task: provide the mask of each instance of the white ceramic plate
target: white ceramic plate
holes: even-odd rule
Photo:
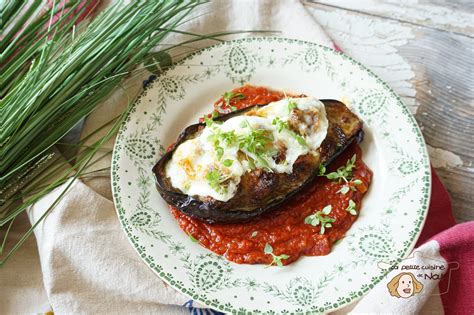
[[[378,262],[391,262],[403,259],[414,246],[423,225],[428,207],[431,182],[429,162],[423,138],[414,118],[396,94],[374,74],[352,59],[331,49],[308,42],[278,38],[250,38],[228,42],[207,48],[190,56],[150,83],[131,111],[120,131],[115,145],[112,166],[112,183],[114,199],[120,221],[127,236],[142,259],[157,275],[177,290],[197,301],[212,308],[231,313],[281,314],[328,312],[341,307],[361,297],[383,278],[386,271],[377,268]],[[166,147],[176,139],[180,131],[212,109],[212,104],[221,94],[245,83],[249,83],[324,98],[338,99],[344,102],[364,120],[366,136],[362,146],[365,161],[374,172],[373,182],[364,202],[358,219],[341,242],[325,257],[303,257],[289,266],[267,268],[263,265],[240,265],[230,262],[195,243],[181,230],[154,186],[154,179],[151,169]]]

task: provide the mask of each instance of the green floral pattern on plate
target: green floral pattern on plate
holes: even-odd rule
[[[263,37],[230,41],[198,51],[177,64],[153,81],[132,108],[117,137],[112,163],[112,185],[114,199],[120,221],[128,238],[142,259],[159,277],[182,293],[207,306],[234,314],[307,314],[333,311],[363,296],[384,277],[384,272],[376,267],[378,262],[396,262],[404,258],[413,247],[420,232],[427,212],[431,184],[429,163],[424,141],[413,117],[395,93],[371,72],[352,59],[331,49],[308,42],[272,37]],[[327,257],[303,257],[293,264],[283,268],[234,264],[207,250],[191,240],[180,230],[166,205],[154,187],[154,179],[151,168],[169,144],[175,140],[179,131],[205,113],[210,111],[212,102],[222,93],[247,82],[304,93],[322,98],[341,99],[360,115],[366,124],[367,137],[363,144],[364,159],[374,171],[374,182],[360,212],[360,218]]]

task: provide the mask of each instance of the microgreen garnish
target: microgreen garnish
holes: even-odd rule
[[[291,134],[297,141],[301,146],[307,146],[305,139],[298,134],[289,128],[288,122],[283,121],[278,117],[277,117],[273,119],[272,124],[272,125],[276,126],[277,130],[279,133],[283,131],[284,130],[288,130]]]
[[[192,236],[190,232],[187,232],[187,234],[190,240],[195,243],[199,243],[199,242],[196,238]]]
[[[294,135],[298,143],[302,146],[307,146],[307,144],[304,138],[297,134]]]
[[[257,162],[258,166],[265,168],[270,169],[267,159],[269,154],[271,150],[268,146],[274,139],[272,134],[268,130],[262,129],[256,129],[250,126],[249,122],[244,120],[244,126],[250,128],[250,133],[239,137],[239,149],[244,149],[248,152],[253,154],[255,158],[255,162]]]
[[[362,184],[362,181],[360,179],[356,179],[354,180],[351,181],[356,185],[358,185]]]
[[[288,122],[286,122],[282,120],[278,117],[275,117],[272,122],[272,125],[276,126],[277,130],[279,133],[283,130],[285,129],[289,129],[289,127]]]
[[[226,132],[222,132],[221,130],[217,129],[213,131],[213,133],[208,138],[215,146],[220,144],[220,142],[222,142],[229,146],[236,142],[237,138],[234,130]]]
[[[304,222],[313,226],[317,226],[320,225],[320,234],[324,234],[325,230],[325,228],[330,228],[332,227],[332,223],[336,221],[336,219],[328,216],[330,213],[332,209],[331,205],[327,205],[320,211],[318,211],[314,214],[310,215],[306,217]]]
[[[227,145],[229,146],[233,144],[237,139],[237,136],[235,135],[235,131],[231,130],[233,131],[223,132],[219,135],[219,136],[222,141]]]
[[[226,167],[231,167],[233,163],[233,160],[229,159],[227,159],[223,161],[223,165]]]
[[[350,213],[350,214],[355,216],[356,214],[357,216],[356,206],[355,202],[351,199],[350,199],[348,204],[348,208],[347,206],[346,211]]]
[[[211,187],[217,190],[216,188],[218,188],[220,183],[220,178],[221,176],[218,170],[213,170],[209,172],[208,172],[205,177]]]
[[[250,124],[249,124],[248,120],[244,120],[240,123],[240,127],[243,128],[247,128],[245,127],[251,128]]]
[[[217,129],[213,131],[213,133],[208,138],[212,143],[214,147],[217,156],[219,160],[221,159],[224,153],[224,149],[221,145],[222,142],[228,146],[232,145],[236,140],[237,138],[234,131],[224,132],[223,132],[218,129]]]
[[[245,97],[246,96],[241,93],[234,94],[233,92],[225,92],[222,97],[224,97],[223,98],[225,105],[230,106],[230,104],[231,100],[236,99],[244,99]],[[233,110],[237,110],[236,109],[234,106],[235,109],[232,109],[232,107],[230,108]]]
[[[254,161],[253,163],[253,159],[247,159],[249,168],[252,170],[254,170],[256,167]]]
[[[255,161],[256,161],[258,166],[265,169],[269,171],[271,171],[270,165],[269,164],[266,158],[266,154],[265,157],[258,155],[256,156],[255,157]]]
[[[204,115],[203,118],[204,121],[207,127],[213,126],[211,125],[214,123],[213,119],[208,116],[209,115]]]
[[[279,266],[283,266],[282,260],[287,259],[291,256],[284,254],[278,256],[273,253],[273,249],[271,245],[267,243],[266,244],[264,248],[264,253],[272,256],[273,259],[269,266],[275,265]]]
[[[210,117],[209,118],[209,114],[204,115],[202,118],[205,123],[207,127],[211,127],[214,123],[220,124],[223,122],[215,121],[214,122],[214,118],[218,117],[218,112],[214,110],[210,115]]]
[[[297,108],[297,106],[296,102],[292,101],[289,101],[288,106],[288,110],[290,113],[293,109]]]
[[[257,231],[253,231],[251,235],[252,238],[256,237],[258,233]]]
[[[319,167],[319,176],[323,176],[324,175],[326,171],[326,167],[322,164],[320,164]]]
[[[245,148],[248,152],[256,154],[263,153],[267,151],[266,146],[274,140],[273,135],[266,130],[262,129],[252,129],[249,134],[244,136],[239,139],[240,143],[239,144],[240,148]]]
[[[216,146],[215,149],[216,154],[219,160],[221,159],[224,153],[224,149],[222,147],[218,146]]]
[[[208,183],[214,190],[219,191],[225,190],[225,189],[221,184],[230,178],[224,176],[217,170],[215,169],[210,171],[206,174],[205,178],[208,182]]]

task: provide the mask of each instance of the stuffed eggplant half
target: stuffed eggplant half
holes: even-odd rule
[[[211,223],[231,223],[244,222],[276,208],[318,177],[321,166],[327,166],[354,141],[359,142],[363,139],[362,121],[341,102],[334,100],[319,100],[312,97],[284,98],[283,100],[263,105],[254,106],[212,118],[207,118],[205,122],[189,126],[179,136],[176,142],[154,167],[157,189],[166,202],[187,215]]]

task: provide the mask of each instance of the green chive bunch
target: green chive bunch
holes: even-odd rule
[[[64,160],[56,149],[58,142],[85,117],[113,92],[122,87],[124,79],[145,70],[143,64],[155,69],[156,65],[150,64],[150,60],[161,66],[161,60],[170,65],[172,49],[203,39],[212,39],[237,32],[217,33],[209,35],[198,35],[179,31],[178,27],[183,24],[194,9],[208,1],[200,0],[175,1],[171,0],[131,1],[127,5],[120,2],[112,4],[95,18],[86,15],[86,21],[78,22],[87,13],[86,9],[97,1],[70,0],[63,6],[58,5],[59,1],[54,2],[51,8],[44,9],[42,0],[27,1],[5,0],[2,4],[2,40],[0,44],[1,57],[0,150],[0,227],[6,228],[5,239],[1,243],[0,256],[3,252],[6,238],[16,216],[42,197],[71,178],[76,179],[86,175],[85,170],[104,143],[114,135],[127,113],[111,118],[109,124],[101,127],[106,129],[105,135],[94,143],[78,153],[77,148]],[[71,185],[72,180],[61,195],[13,248],[0,261],[0,267],[30,235],[35,227],[57,203]],[[189,35],[191,39],[175,45],[160,46],[162,42],[171,31]],[[54,165],[54,161],[63,161],[61,166]],[[56,171],[60,176],[52,176]]]

